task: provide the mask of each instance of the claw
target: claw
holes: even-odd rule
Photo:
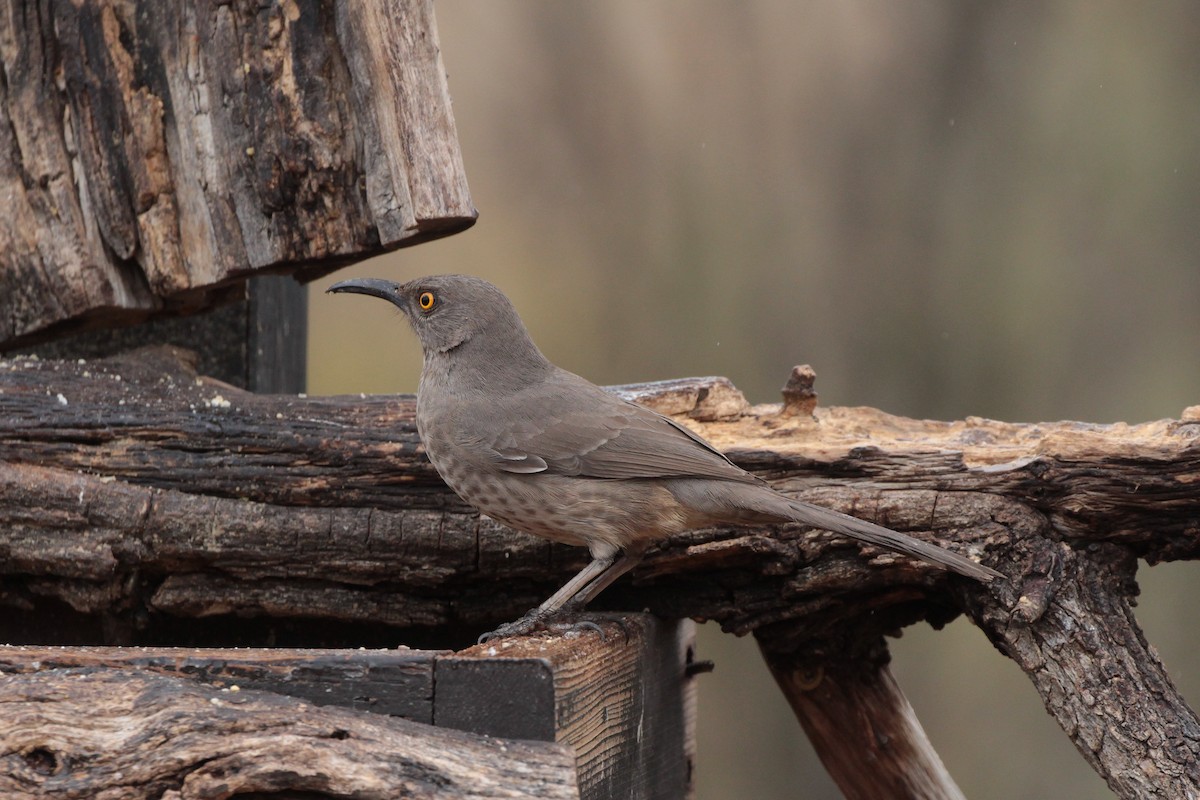
[[[602,642],[606,640],[606,635],[602,627],[596,622],[585,620],[570,622],[557,622],[546,624],[547,628],[553,629],[557,632],[570,633],[576,633],[587,630],[592,631],[599,635]]]
[[[602,627],[595,622],[585,620],[577,621],[563,621],[554,618],[559,615],[538,615],[535,610],[528,613],[519,619],[502,625],[492,631],[483,634],[477,639],[477,644],[483,644],[496,639],[526,635],[538,629],[552,630],[558,633],[586,630],[596,632],[604,642],[606,636]]]
[[[539,614],[537,608],[530,610],[520,619],[508,622],[492,631],[483,634],[476,640],[475,644],[484,644],[494,639],[501,639],[511,636],[523,636],[527,633],[534,631],[545,625],[546,617]]]

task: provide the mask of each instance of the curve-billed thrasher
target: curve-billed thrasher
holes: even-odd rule
[[[984,581],[1004,576],[967,558],[869,522],[783,496],[732,462],[696,434],[665,416],[623,400],[584,379],[550,363],[536,347],[508,298],[494,285],[472,276],[447,275],[423,278],[403,284],[377,279],[353,279],[334,284],[327,291],[365,294],[389,300],[405,314],[421,341],[425,357],[417,398],[417,426],[429,458],[446,483],[467,502],[503,524],[550,540],[588,547],[593,560],[539,607],[481,639],[528,632],[561,609],[579,609],[638,562],[649,544],[676,532],[720,524],[797,522],[851,536]]]

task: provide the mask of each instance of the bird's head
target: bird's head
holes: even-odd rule
[[[532,347],[524,327],[510,301],[497,287],[482,279],[464,275],[441,275],[422,278],[405,283],[365,278],[342,281],[327,288],[330,293],[357,293],[382,298],[394,304],[408,318],[426,353],[445,353],[478,338],[492,339],[497,344],[520,348],[527,342]],[[488,331],[488,337],[479,337],[483,331]]]

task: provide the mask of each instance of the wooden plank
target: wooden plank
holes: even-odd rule
[[[391,715],[427,724],[433,722],[433,665],[439,651],[399,650],[324,650],[245,648],[40,647],[28,646],[0,646],[0,675],[29,674],[45,670],[75,668],[131,669],[194,679],[218,687],[268,691],[306,700],[320,706],[331,705]]]
[[[585,630],[578,633],[535,635],[478,646],[436,659],[435,724],[483,734],[558,741],[575,747],[582,798],[676,799],[689,796],[692,765],[693,685],[686,671],[694,640],[694,626],[688,621],[665,621],[646,614],[630,615],[588,615],[602,626],[604,636]]]

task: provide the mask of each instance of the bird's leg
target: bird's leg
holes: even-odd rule
[[[611,559],[609,564],[570,596],[563,599],[555,610],[561,610],[571,612],[581,610],[602,591],[634,567],[641,561],[647,546],[646,544],[631,545],[624,550],[619,558]],[[542,606],[549,604],[553,597]]]
[[[563,611],[570,612],[581,610],[600,592],[639,563],[646,548],[645,544],[630,546],[618,556],[615,552],[594,556],[592,561],[543,603],[516,621],[504,624],[495,630],[482,635],[477,642],[483,643],[492,639],[526,634],[542,626],[550,618]],[[588,623],[588,627],[595,627],[593,623]]]
[[[480,636],[478,640],[480,644],[493,639],[526,634],[538,628],[565,604],[618,561],[615,552],[602,557],[596,557],[549,598],[538,607],[529,611],[519,619],[502,625],[496,629]]]
[[[580,608],[583,604],[577,605],[572,602],[579,594],[585,591],[620,561],[614,553],[601,557],[596,557],[543,603],[529,613],[543,618],[553,615],[569,602],[572,608]]]

